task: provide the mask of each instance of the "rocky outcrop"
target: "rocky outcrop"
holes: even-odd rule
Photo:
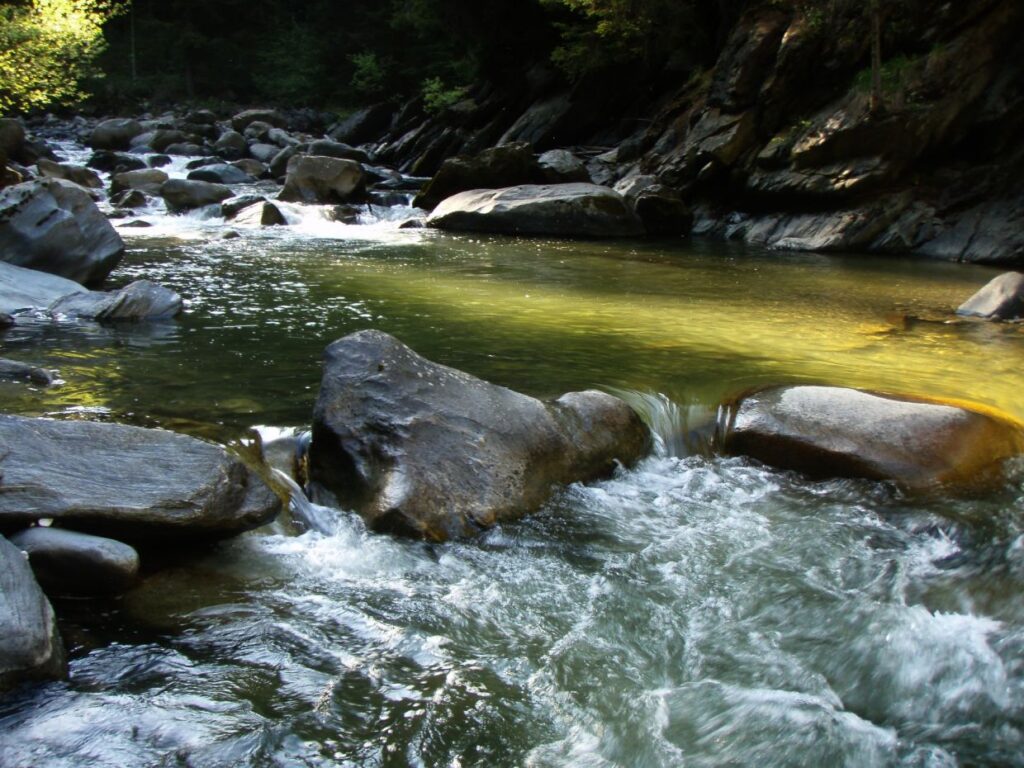
[[[23,681],[61,679],[67,672],[65,654],[53,610],[35,579],[23,553],[0,535],[0,691],[6,690]]]
[[[620,194],[605,187],[583,183],[555,185],[529,185],[497,190],[476,190],[461,193],[442,201],[427,219],[427,226],[449,230],[506,234],[575,237],[628,237],[644,234],[643,225]]]
[[[117,232],[97,207],[85,190],[73,183],[57,179],[46,179],[19,184],[0,191],[0,260],[19,266],[50,272],[87,285],[101,283],[120,260],[124,250],[124,244]]]
[[[345,202],[359,197],[364,192],[365,178],[362,166],[357,162],[347,159],[310,155],[296,155],[288,161],[286,178],[284,187],[279,195],[279,199],[287,202],[327,204]]]
[[[133,547],[115,540],[51,527],[32,527],[14,534],[9,539],[10,543],[27,554],[30,566],[38,583],[46,593],[52,596],[86,596],[113,595],[123,593],[135,583],[139,569],[139,555]]]
[[[177,213],[209,205],[217,204],[235,195],[230,188],[225,185],[196,180],[170,179],[161,186],[160,192],[170,212]]]
[[[594,479],[610,472],[619,463],[632,464],[649,448],[649,433],[635,412],[620,400],[600,392],[574,392],[548,404],[424,359],[393,337],[378,331],[361,331],[332,343],[325,352],[323,380],[315,409],[309,467],[315,498],[356,510],[372,529],[438,540],[468,535],[502,521],[516,519],[541,506],[556,485]]]
[[[210,540],[240,533],[270,521],[279,511],[281,502],[257,474],[218,446],[176,433],[115,424],[25,418],[0,414],[0,529],[10,531],[49,517],[60,527],[106,536],[131,543],[177,540]]]
[[[328,135],[335,141],[356,145],[371,141],[382,135],[388,128],[396,111],[396,107],[389,103],[381,103],[356,111],[340,122],[329,128]]]
[[[538,165],[528,143],[513,143],[486,150],[473,157],[459,156],[445,160],[436,174],[413,201],[414,206],[430,210],[447,198],[466,190],[496,189],[545,182],[544,173]]]
[[[994,278],[960,306],[956,311],[959,315],[979,317],[991,320],[1010,320],[1024,317],[1024,273],[1016,272],[1008,272]]]
[[[749,456],[781,469],[795,470],[817,478],[854,477],[892,481],[910,488],[971,485],[997,475],[1003,461],[1024,451],[1024,434],[1017,425],[990,415],[948,405],[914,401],[843,388],[812,386],[771,388],[747,396],[738,403],[723,437],[724,450],[731,454]]]

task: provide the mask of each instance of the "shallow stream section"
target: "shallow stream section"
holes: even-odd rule
[[[257,426],[308,426],[327,342],[369,326],[392,333],[429,358],[539,397],[595,386],[626,393],[659,419],[663,450],[606,481],[565,489],[536,516],[469,541],[432,545],[369,534],[351,513],[316,509],[323,530],[297,534],[282,522],[153,574],[120,601],[59,603],[72,660],[70,682],[22,690],[0,701],[0,766],[194,766],[887,766],[1024,765],[1024,465],[984,498],[911,497],[869,481],[814,482],[737,459],[691,454],[685,431],[709,419],[720,401],[763,384],[815,382],[969,402],[1024,419],[1024,325],[953,321],[951,310],[993,275],[981,268],[897,260],[757,252],[689,242],[602,243],[457,236],[397,227],[412,210],[369,211],[358,225],[329,222],[315,209],[297,208],[285,228],[247,229],[225,241],[223,221],[203,212],[175,218],[144,211],[155,227],[121,229],[129,248],[114,285],[144,277],[172,287],[186,298],[187,314],[171,323],[107,326],[37,321],[20,325],[0,338],[4,356],[58,369],[64,385],[46,390],[5,383],[0,393],[9,412],[157,425],[231,444],[248,442]]]

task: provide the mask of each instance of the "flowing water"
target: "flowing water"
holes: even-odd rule
[[[372,326],[393,333],[426,357],[540,397],[595,386],[626,393],[659,428],[660,453],[604,482],[564,489],[539,514],[467,541],[433,545],[370,534],[350,512],[305,506],[316,527],[300,535],[285,521],[158,569],[121,600],[58,602],[71,659],[71,681],[26,688],[0,699],[0,766],[18,766],[875,766],[1024,765],[1024,466],[985,498],[908,497],[885,485],[855,481],[813,482],[742,460],[693,453],[686,432],[709,420],[719,402],[760,384],[818,382],[972,402],[1024,420],[1024,325],[951,322],[950,310],[992,276],[980,268],[897,260],[756,252],[697,242],[598,243],[448,235],[397,227],[411,210],[369,211],[359,225],[330,224],[314,209],[289,209],[291,225],[221,239],[224,223],[201,213],[174,219],[146,210],[149,229],[122,228],[129,250],[113,284],[147,276],[185,296],[188,312],[173,323],[108,326],[35,320],[0,336],[2,355],[58,369],[64,384],[47,390],[5,383],[0,394],[10,412],[163,426],[235,446],[252,440],[254,427],[302,427],[310,422],[323,346],[348,332]]]

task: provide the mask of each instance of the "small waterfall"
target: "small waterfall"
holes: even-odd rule
[[[683,404],[676,402],[661,392],[648,392],[625,389],[608,389],[611,393],[621,398],[639,413],[654,435],[656,453],[660,456],[678,458],[698,454],[709,454],[714,450],[719,419],[719,407],[693,401]]]
[[[271,471],[275,479],[291,491],[289,507],[294,519],[308,529],[313,530],[325,535],[332,535],[336,532],[338,511],[334,509],[315,504],[307,498],[302,488],[286,473],[273,467]]]

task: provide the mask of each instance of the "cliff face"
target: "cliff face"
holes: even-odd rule
[[[827,18],[770,2],[746,13],[736,23],[711,71],[661,75],[654,81],[630,83],[629,73],[610,73],[608,82],[591,80],[561,91],[536,70],[524,78],[520,93],[476,91],[471,99],[430,120],[418,119],[415,104],[398,116],[378,149],[382,156],[416,173],[432,174],[444,158],[460,153],[471,154],[493,145],[526,139],[537,151],[566,146],[587,157],[593,179],[602,184],[633,183],[642,178],[678,190],[696,213],[692,233],[792,249],[909,253],[948,260],[1006,264],[1024,262],[1024,5],[1017,0],[970,0],[957,3],[928,2],[884,39],[892,50],[883,50],[881,110],[871,110],[870,24],[862,10],[849,10],[850,18]]]

